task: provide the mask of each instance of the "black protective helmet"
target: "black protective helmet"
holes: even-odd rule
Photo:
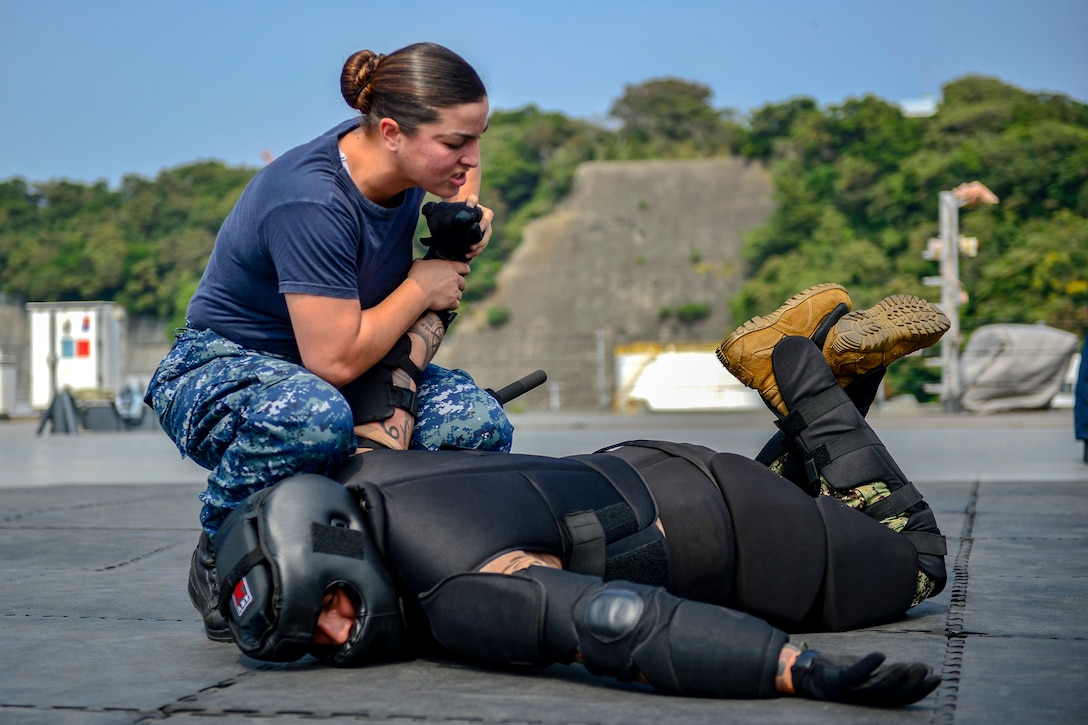
[[[247,655],[259,660],[291,662],[309,653],[330,664],[345,666],[386,659],[397,654],[407,641],[399,602],[389,575],[370,534],[358,503],[342,485],[321,475],[296,475],[248,497],[228,516],[215,537],[216,567],[220,585],[220,605],[237,645]],[[335,585],[343,587],[355,604],[356,620],[346,644],[338,647],[313,644],[324,594]]]

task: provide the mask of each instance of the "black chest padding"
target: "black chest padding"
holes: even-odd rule
[[[518,549],[558,555],[568,570],[610,579],[625,579],[663,587],[670,583],[669,555],[664,540],[654,523],[658,515],[654,500],[638,472],[615,456],[593,454],[559,458],[471,451],[374,451],[352,458],[336,477],[359,498],[391,571],[406,594],[419,595],[453,574],[475,571],[498,555]]]

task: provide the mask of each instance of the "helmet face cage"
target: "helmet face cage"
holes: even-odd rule
[[[310,653],[331,664],[356,664],[386,655],[387,648],[403,642],[403,624],[395,591],[357,502],[341,484],[316,474],[292,477],[250,496],[228,516],[216,538],[217,564],[221,590],[221,607],[240,650],[254,659],[289,662]],[[333,586],[342,586],[354,603],[357,617],[347,643],[339,647],[313,645],[324,594]]]

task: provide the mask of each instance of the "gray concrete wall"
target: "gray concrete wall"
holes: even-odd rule
[[[745,278],[741,252],[743,233],[765,222],[773,210],[771,176],[763,166],[730,157],[710,160],[588,163],[578,168],[572,193],[556,212],[527,226],[522,242],[500,275],[497,292],[457,319],[435,362],[470,371],[483,386],[497,388],[537,368],[545,369],[563,410],[594,409],[610,398],[614,384],[613,345],[642,341],[667,342],[718,341],[737,324],[729,315],[728,302]],[[553,405],[557,397],[543,387],[516,402],[519,409],[541,410]],[[678,322],[674,311],[690,302],[706,304],[711,314],[696,323]],[[508,324],[490,329],[485,316],[491,307],[505,307],[511,315]],[[662,317],[664,309],[674,314]]]

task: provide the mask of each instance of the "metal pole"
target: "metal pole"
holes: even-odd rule
[[[944,409],[949,412],[960,412],[961,380],[959,357],[960,331],[959,318],[960,284],[958,266],[959,241],[958,221],[960,201],[952,191],[942,191],[939,195],[939,213],[941,246],[940,275],[942,279],[941,307],[950,321],[950,328],[942,339],[942,401]]]
[[[607,388],[607,356],[606,331],[603,329],[598,329],[595,334],[596,340],[598,409],[607,409],[611,403],[612,396],[610,392]]]
[[[47,355],[47,364],[49,367],[49,396],[51,402],[54,399],[58,391],[57,364],[58,364],[56,310],[49,310],[49,351]]]

